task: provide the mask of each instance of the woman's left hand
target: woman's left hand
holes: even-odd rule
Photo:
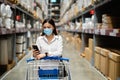
[[[36,56],[36,59],[40,59],[45,57],[47,55],[43,54],[40,54]]]

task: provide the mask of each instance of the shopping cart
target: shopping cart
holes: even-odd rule
[[[69,59],[67,58],[59,57],[55,56],[57,57],[46,57],[39,60],[31,59],[27,59],[28,66],[27,67],[27,73],[26,80],[71,80],[70,72],[69,67]]]

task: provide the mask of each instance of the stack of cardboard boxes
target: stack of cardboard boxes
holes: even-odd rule
[[[112,80],[120,80],[120,55],[117,54],[113,52],[109,52],[109,76],[111,79]]]
[[[120,78],[120,55],[117,53],[110,51],[110,50],[99,47],[95,47],[95,54],[94,58],[95,62],[94,64],[95,68],[101,72],[104,76],[109,78],[111,80],[119,80]]]
[[[94,63],[95,61],[94,65],[97,70],[100,70],[100,62],[101,64],[100,59],[100,54],[101,48],[99,47],[95,47],[95,52]]]
[[[108,76],[108,63],[109,65],[108,58],[109,50],[105,49],[101,49],[100,58],[101,65],[100,66],[100,71],[104,74],[102,75]]]

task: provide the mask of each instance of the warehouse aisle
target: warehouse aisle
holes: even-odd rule
[[[70,58],[70,66],[71,76],[72,80],[107,80],[92,67],[91,66],[85,59],[79,56],[79,52],[75,50],[74,44],[70,43],[67,43],[67,40],[66,42],[64,38],[64,49],[63,56],[66,57]],[[12,69],[12,70],[8,72],[4,78],[0,80],[25,80],[26,76],[26,69],[27,65],[25,60],[29,57],[30,57],[30,54],[27,55],[19,62],[17,66]]]
[[[70,66],[71,76],[72,80],[107,80],[104,76],[99,73],[94,67],[90,65],[91,64],[86,61],[88,60],[86,60],[80,56],[79,52],[76,50],[75,49],[74,44],[72,43],[65,43],[64,46],[64,52],[63,53],[64,57],[66,57],[70,58]]]

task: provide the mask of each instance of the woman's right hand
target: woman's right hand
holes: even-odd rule
[[[36,58],[39,53],[40,55],[40,51],[34,50],[33,51],[33,57],[35,57]]]

